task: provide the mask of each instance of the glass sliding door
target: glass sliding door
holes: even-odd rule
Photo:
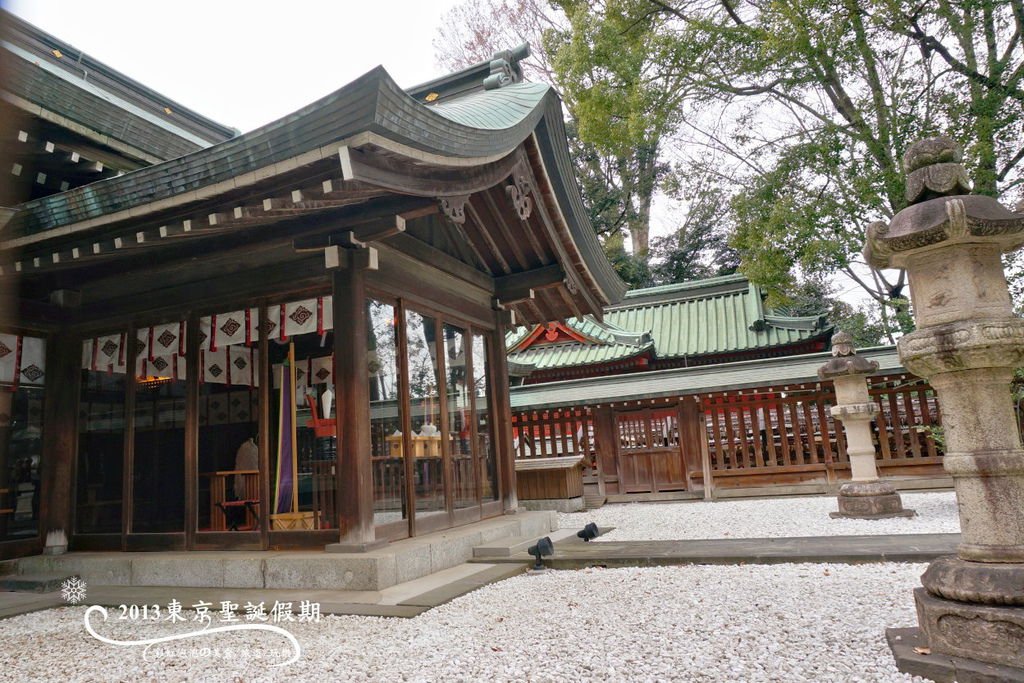
[[[45,357],[45,340],[37,337],[0,333],[0,542],[36,538],[39,534],[40,504],[40,472],[42,448],[44,386],[46,382]]]
[[[405,373],[409,394],[409,406],[412,432],[408,440],[411,452],[405,455],[412,460],[413,479],[411,483],[415,488],[415,514],[418,519],[447,514],[445,495],[440,416],[440,367],[438,355],[438,324],[435,318],[407,309],[405,322],[407,355]]]
[[[481,495],[483,502],[497,501],[499,497],[499,485],[496,456],[491,430],[490,409],[490,389],[487,356],[487,341],[481,334],[473,333],[472,349],[473,391],[476,411],[476,448],[481,478]]]
[[[270,418],[269,473],[271,498],[267,506],[271,531],[337,530],[338,526],[336,404],[342,397],[336,396],[334,382],[332,298],[328,296],[269,306],[267,315],[270,395],[269,414]]]
[[[403,432],[403,410],[399,384],[398,336],[399,324],[395,305],[370,298],[367,303],[368,333],[368,364],[370,412],[370,436],[374,494],[374,521],[376,526],[392,526],[398,536],[407,531],[409,513],[407,503]],[[380,530],[384,536],[394,535],[385,530]]]
[[[83,357],[79,407],[75,529],[77,534],[122,534],[122,523],[124,486],[124,456],[126,417],[125,401],[127,384],[125,346],[126,334],[113,334],[86,339],[83,343]]]
[[[479,506],[478,483],[472,438],[472,425],[471,390],[467,359],[469,337],[464,329],[445,322],[443,327],[448,423],[448,442],[453,475],[453,496],[455,510]]]
[[[200,331],[198,407],[198,444],[197,457],[198,475],[196,505],[197,532],[220,532],[259,531],[262,502],[258,443],[259,385],[259,360],[256,331],[257,312],[252,308],[248,313],[241,311],[200,318]]]
[[[132,510],[129,533],[184,533],[185,511],[185,423],[186,371],[182,351],[183,321],[169,324],[139,328],[136,333],[134,378],[135,382],[133,419]]]

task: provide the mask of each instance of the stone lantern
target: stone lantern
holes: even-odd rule
[[[1000,256],[1024,245],[1024,214],[1011,212],[993,198],[968,194],[970,187],[956,143],[941,136],[913,144],[904,156],[908,206],[889,222],[869,226],[864,254],[872,266],[907,269],[917,330],[898,340],[899,357],[908,370],[928,379],[939,397],[946,444],[944,467],[954,479],[962,533],[957,555],[936,559],[922,577],[923,588],[914,590],[921,632],[897,634],[894,628],[888,634],[900,667],[913,673],[913,658],[904,648],[916,639],[929,650],[932,666],[938,661],[961,676],[972,667],[1003,667],[996,679],[1024,680],[1024,457],[1009,385],[1015,368],[1024,365],[1024,321],[1014,316]]]
[[[892,484],[878,480],[874,446],[870,424],[879,410],[878,405],[870,400],[866,378],[878,370],[878,363],[857,355],[851,335],[840,330],[832,338],[832,358],[819,368],[818,375],[822,380],[833,380],[836,394],[836,404],[830,411],[835,420],[841,421],[846,434],[847,450],[851,466],[851,481],[841,486],[838,497],[838,512],[831,513],[832,517],[871,519],[914,516],[913,510],[903,510],[901,499]]]

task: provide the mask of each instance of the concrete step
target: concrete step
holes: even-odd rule
[[[0,576],[0,591],[43,593],[49,593],[60,591],[63,583],[74,575],[65,573],[41,573],[37,574],[12,575]]]
[[[526,552],[527,548],[535,544],[539,538],[546,536],[550,537],[553,543],[570,539],[576,539],[577,529],[561,529],[537,535],[516,536],[503,539],[490,543],[473,547],[473,559],[483,559],[495,557],[508,557],[515,554]]]

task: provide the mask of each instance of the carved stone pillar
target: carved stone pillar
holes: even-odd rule
[[[833,336],[832,358],[817,371],[820,379],[833,381],[836,393],[836,404],[830,411],[836,421],[841,422],[846,435],[847,451],[850,460],[852,481],[841,486],[838,497],[838,512],[830,513],[832,517],[871,519],[914,516],[914,511],[903,509],[901,500],[894,486],[887,482],[879,481],[875,457],[875,450],[870,423],[879,410],[877,404],[871,402],[866,378],[878,369],[878,363],[856,355],[850,334],[840,331]]]
[[[936,559],[922,577],[923,588],[915,590],[921,636],[933,655],[963,659],[951,665],[956,668],[979,662],[1008,668],[999,675],[1024,678],[1024,455],[1012,406],[1010,379],[1014,368],[1024,365],[1024,320],[1014,317],[1000,258],[1001,254],[1024,245],[1024,214],[1012,213],[991,197],[971,195],[959,148],[948,137],[919,141],[904,155],[909,206],[887,223],[870,225],[864,254],[875,267],[903,267],[908,271],[917,330],[898,340],[899,356],[907,369],[929,380],[939,397],[946,440],[945,468],[954,478],[962,532],[958,555]],[[894,643],[898,664],[905,663]]]

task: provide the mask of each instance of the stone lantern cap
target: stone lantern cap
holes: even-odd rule
[[[839,331],[832,337],[832,353],[833,357],[817,370],[817,374],[822,380],[849,375],[862,375],[871,374],[878,370],[879,365],[876,361],[872,361],[857,355],[853,343],[852,335],[844,331]]]
[[[909,206],[898,213],[889,223],[875,222],[868,227],[864,255],[869,264],[879,268],[906,267],[906,253],[946,243],[963,242],[996,244],[1005,252],[1024,245],[1024,214],[1011,212],[990,196],[970,195],[970,182],[961,163],[962,153],[958,145],[948,137],[941,136],[916,142],[907,150],[903,161],[906,174],[906,196]]]

